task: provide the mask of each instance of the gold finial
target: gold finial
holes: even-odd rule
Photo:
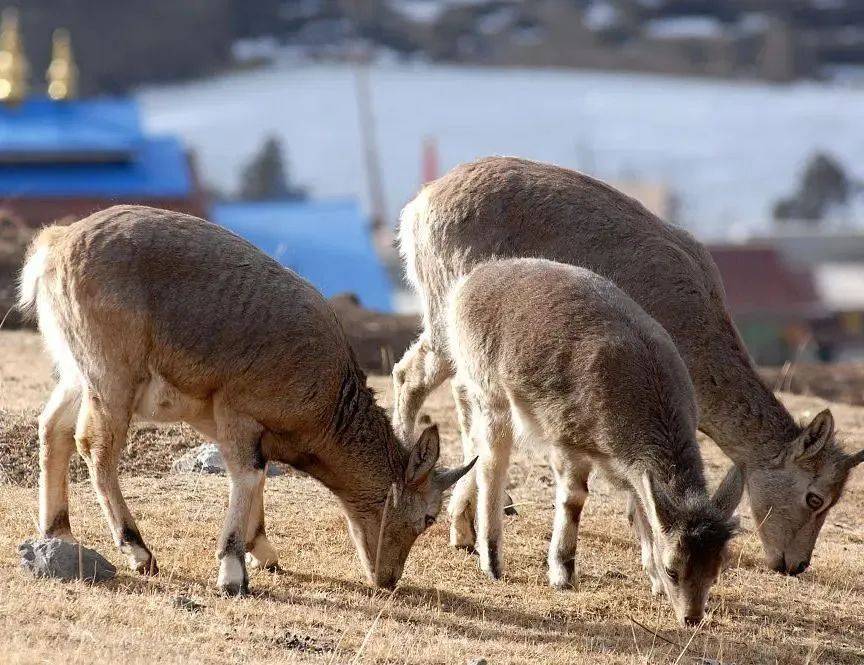
[[[46,75],[48,83],[48,96],[53,100],[68,100],[74,98],[77,93],[78,71],[73,55],[69,31],[63,28],[54,31],[53,37],[52,60],[48,68]]]
[[[0,102],[15,103],[22,101],[27,95],[29,66],[22,48],[18,23],[18,11],[13,8],[8,8],[2,12],[2,22],[0,22]]]

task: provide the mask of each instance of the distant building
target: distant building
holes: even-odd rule
[[[821,328],[818,332],[822,346],[825,350],[825,360],[838,361],[854,360],[861,361],[864,357],[864,260],[856,263],[822,263],[813,268],[814,278],[818,294],[832,315],[822,323]]]
[[[864,360],[864,233],[846,229],[827,229],[819,227],[780,228],[772,235],[751,238],[750,242],[773,247],[787,263],[812,273],[815,291],[826,312],[825,316],[814,322],[816,336],[819,341],[823,360]]]
[[[711,245],[709,249],[722,277],[726,293],[727,306],[747,347],[757,364],[777,365],[801,355],[812,358],[819,356],[819,341],[816,337],[815,323],[826,316],[826,311],[815,287],[811,273],[806,269],[797,269],[783,258],[777,250],[769,246],[749,245]]]
[[[0,169],[0,212],[33,227],[64,220],[73,220],[118,203],[150,205],[204,216],[206,209],[190,160],[179,140],[173,137],[149,135],[143,130],[138,105],[132,98],[75,99],[77,74],[68,33],[59,30],[55,36],[54,55],[48,71],[45,96],[30,96],[29,67],[20,44],[15,13],[4,12],[0,36]]]
[[[746,239],[749,243],[775,247],[787,261],[812,267],[824,263],[864,263],[864,232],[847,229],[836,229],[828,228],[824,225],[794,225],[786,223],[776,225],[772,233],[765,235],[753,235]]]
[[[97,210],[121,203],[142,204],[205,216],[206,208],[189,159],[177,138],[146,135],[142,129],[137,104],[133,99],[100,99],[57,102],[45,99],[30,99],[17,106],[0,106],[0,207],[34,227],[64,219],[79,219]]]
[[[212,220],[236,233],[308,280],[327,297],[345,293],[354,293],[364,307],[384,312],[393,312],[393,284],[373,246],[368,220],[362,213],[355,200],[305,200],[301,201],[245,202],[226,202],[214,204],[211,211]]]

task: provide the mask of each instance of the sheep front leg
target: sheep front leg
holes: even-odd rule
[[[556,495],[554,525],[548,556],[548,573],[550,585],[561,590],[573,586],[575,578],[575,563],[579,524],[584,503],[588,495],[588,479],[592,466],[590,460],[553,447],[551,454],[551,464],[556,480]]]
[[[505,486],[513,439],[512,428],[508,418],[500,411],[493,411],[489,406],[474,403],[472,407],[472,435],[480,457],[476,467],[477,495],[477,548],[480,559],[480,568],[492,579],[500,579],[503,569],[502,534],[502,520],[505,497]]]
[[[223,406],[217,406],[214,402],[214,413],[220,411],[216,417],[217,429],[217,444],[226,464],[230,485],[228,513],[217,546],[217,555],[219,562],[218,588],[227,596],[248,595],[248,577],[245,561],[247,537],[251,513],[263,488],[266,461],[263,457],[260,444],[263,428],[257,423],[240,414],[233,413]]]
[[[656,567],[653,551],[653,545],[651,529],[647,517],[644,513],[640,500],[636,494],[631,491],[628,502],[628,518],[640,542],[641,550],[641,563],[650,580],[653,596],[661,593],[663,589],[662,582]]]
[[[452,373],[446,358],[432,348],[428,337],[424,332],[406,352],[393,369],[394,409],[392,421],[397,437],[410,447],[414,442],[414,429],[418,412],[429,393],[442,383]]]
[[[266,468],[254,493],[254,498],[247,524],[246,537],[246,562],[248,567],[267,570],[273,572],[279,570],[278,554],[266,536],[264,508],[264,489],[266,477]]]

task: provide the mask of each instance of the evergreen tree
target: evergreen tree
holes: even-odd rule
[[[774,208],[774,218],[778,220],[805,220],[813,222],[821,221],[828,215],[833,207],[841,207],[847,205],[854,189],[854,185],[839,162],[830,156],[822,153],[816,153],[810,160],[806,167],[797,191],[793,196],[778,201]]]
[[[253,157],[243,171],[242,175],[239,195],[241,199],[254,201],[267,200],[296,200],[306,198],[305,190],[292,184],[287,174],[287,169],[283,160],[281,143],[277,137],[271,135],[265,141],[258,153]]]

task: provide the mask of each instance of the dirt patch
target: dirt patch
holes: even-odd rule
[[[297,634],[290,631],[274,640],[274,645],[288,650],[297,651],[302,653],[321,654],[334,651],[333,645],[325,641],[318,640],[307,635]]]
[[[368,373],[389,374],[394,363],[398,361],[420,332],[420,316],[412,315],[386,314],[365,309],[353,294],[343,294],[330,299],[330,303],[340,321],[360,364]]]
[[[204,441],[196,432],[186,425],[155,426],[148,424],[132,425],[128,444],[121,458],[120,467],[121,473],[146,477],[161,477],[168,473],[174,460],[190,448],[200,445]],[[38,411],[31,409],[21,411],[0,410],[0,482],[27,487],[35,487],[38,482]],[[76,454],[71,461],[71,478],[74,483],[88,478],[87,468],[82,459]]]
[[[842,364],[808,364],[785,368],[760,368],[760,374],[769,386],[795,394],[816,396],[832,401],[864,406],[864,363],[844,363]]]

